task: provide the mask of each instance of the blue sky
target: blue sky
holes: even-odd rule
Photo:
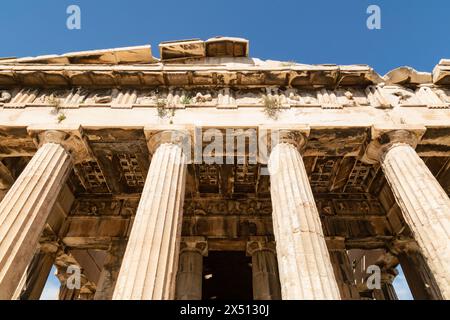
[[[3,1],[0,13],[0,29],[1,37],[0,56],[24,56],[136,45],[150,43],[153,47],[153,53],[157,55],[157,44],[162,41],[191,38],[205,39],[218,35],[238,36],[250,39],[250,52],[252,56],[265,59],[292,60],[303,63],[370,64],[381,74],[401,65],[409,65],[421,71],[431,71],[441,58],[450,57],[450,20],[448,16],[450,0],[412,0],[378,1],[374,0],[306,1],[295,0],[289,1],[198,0],[178,1],[53,0]],[[81,30],[67,30],[66,25],[66,8],[72,4],[80,5],[82,21]],[[367,15],[366,10],[371,3],[381,7],[381,30],[369,30],[366,26]]]
[[[295,0],[289,1],[198,0],[176,1],[53,0],[28,0],[2,1],[0,13],[0,57],[11,56],[28,56],[146,44],[152,44],[154,55],[158,55],[157,45],[162,41],[193,38],[206,39],[218,35],[244,37],[250,40],[250,56],[266,59],[294,61],[302,63],[369,64],[381,75],[398,66],[409,65],[420,71],[431,71],[441,58],[450,58],[450,0],[404,0],[378,1],[374,0],[306,1]],[[381,8],[381,30],[369,30],[366,25],[367,7],[373,3]],[[70,30],[66,29],[67,7],[74,4],[81,8],[81,30]]]

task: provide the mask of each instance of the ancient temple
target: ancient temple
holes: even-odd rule
[[[0,67],[0,299],[38,299],[53,265],[61,284],[59,299],[398,299],[392,284],[400,264],[415,299],[450,299],[450,60],[441,60],[431,72],[420,72],[408,67],[398,68],[381,77],[368,65],[310,65],[250,58],[247,39],[218,37],[204,41],[196,39],[159,43],[159,58],[153,57],[150,45],[25,58],[2,58]],[[369,269],[380,271],[379,287],[368,286]],[[79,287],[67,286],[74,266],[80,270]]]

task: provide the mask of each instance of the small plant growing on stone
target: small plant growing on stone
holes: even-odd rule
[[[67,118],[65,114],[62,112],[61,111],[61,102],[60,98],[55,97],[52,93],[50,96],[46,98],[46,102],[54,107],[53,108],[51,112],[51,113],[57,115],[57,119],[58,123],[60,123]]]
[[[158,117],[163,118],[167,116],[168,110],[166,107],[167,105],[167,100],[165,99],[157,99],[157,109]]]
[[[175,115],[175,107],[172,106],[170,109],[170,119],[169,124],[173,124],[173,119]]]
[[[56,97],[52,94],[45,100],[47,100],[47,104],[48,102],[52,107],[53,105],[53,110],[51,111],[55,114],[58,114],[60,109],[61,109],[61,103],[60,99]]]
[[[66,119],[66,115],[63,113],[59,113],[58,118],[57,116],[58,123],[60,123],[64,120]]]
[[[278,118],[278,115],[281,110],[281,103],[278,97],[274,97],[265,95],[262,98],[262,102],[264,106],[264,112],[269,118],[276,119]]]
[[[188,105],[192,103],[192,97],[188,96],[182,96],[180,100],[180,103],[184,105]]]

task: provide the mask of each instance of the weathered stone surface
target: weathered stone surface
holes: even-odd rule
[[[150,45],[145,45],[141,46],[129,47],[110,49],[85,51],[68,53],[61,55],[50,55],[27,58],[11,59],[2,61],[3,63],[22,64],[32,63],[41,64],[121,64],[152,63],[157,62],[156,58],[152,57]]]
[[[122,276],[119,298],[174,298],[177,250],[169,240],[184,237],[203,237],[210,251],[228,251],[243,255],[254,236],[272,244],[276,236],[278,250],[255,250],[253,256],[255,298],[273,297],[278,277],[289,297],[316,298],[373,299],[395,298],[391,283],[394,276],[393,265],[374,260],[382,269],[382,290],[354,290],[347,259],[347,250],[394,252],[402,264],[414,296],[429,299],[442,299],[441,288],[446,277],[430,268],[432,264],[443,267],[430,245],[448,246],[448,220],[437,197],[450,194],[450,113],[449,63],[443,58],[431,74],[406,67],[396,68],[382,78],[368,65],[316,65],[249,58],[249,41],[240,38],[218,37],[204,41],[196,39],[161,43],[161,61],[153,57],[149,46],[79,52],[56,56],[0,60],[0,199],[20,181],[19,177],[44,141],[59,140],[72,158],[73,168],[42,233],[29,227],[45,252],[58,248],[56,263],[62,284],[60,298],[65,299],[108,299],[112,297],[127,240],[131,237],[123,269],[130,272]],[[181,255],[180,270],[185,270],[181,296],[200,298],[201,268],[208,269],[208,257],[203,267],[201,254],[185,250]],[[180,143],[184,140],[192,144],[181,151],[191,163],[182,168],[171,162],[161,161],[149,171],[151,158],[157,159],[157,150],[167,142]],[[398,178],[389,179],[379,160],[400,137],[416,148],[415,161],[401,154],[392,157],[392,170]],[[264,147],[284,155],[283,162],[290,172],[279,178],[270,177],[267,166],[270,153],[264,154]],[[37,297],[44,276],[19,272],[24,282],[15,284],[15,299],[28,278],[31,299]],[[67,266],[72,263],[82,267],[82,287],[76,290],[65,288]],[[45,188],[31,192],[33,201],[8,203],[23,213],[28,206],[53,201]],[[416,242],[428,248],[419,253],[397,249],[397,241],[415,242],[419,236],[426,240]],[[294,150],[263,139],[280,129],[282,141],[302,148],[302,157]],[[291,263],[280,269],[281,277],[274,272],[275,254]],[[210,148],[217,132],[223,134],[224,148]],[[22,263],[33,271],[52,263],[53,256],[41,264]],[[223,163],[212,163],[201,157],[207,151]],[[151,264],[147,262],[156,257],[172,263]],[[31,258],[38,246],[27,246],[27,257]],[[164,217],[179,224],[153,223]],[[166,139],[181,129],[183,138]],[[416,168],[425,168],[419,156],[430,171],[420,175]],[[422,219],[423,212],[431,212],[432,221]],[[14,238],[21,249],[30,243]],[[319,266],[307,271],[303,261]],[[184,202],[176,191],[183,189],[187,195]],[[280,237],[293,247],[280,247]],[[410,224],[418,217],[425,223]],[[166,150],[172,157],[180,152]],[[186,178],[182,183],[181,176],[185,170]],[[291,286],[294,280],[303,285]],[[438,183],[444,189],[436,192]],[[400,165],[411,160],[413,165]],[[237,146],[242,140],[245,148]],[[328,290],[318,289],[323,284]]]
[[[203,266],[203,256],[208,256],[208,245],[204,237],[184,237],[181,241],[180,250],[179,265],[176,282],[176,300],[201,300],[202,296]]]
[[[120,269],[122,260],[125,251],[126,245],[125,241],[118,241],[112,242],[110,249],[109,249],[98,280],[95,293],[94,300],[111,300],[112,298],[115,286]]]
[[[283,299],[340,299],[340,296],[318,213],[307,177],[302,158],[295,146],[288,143],[278,143],[271,152],[269,163],[269,169],[271,173],[271,193],[273,208],[274,232],[277,245],[278,260],[282,295]]]
[[[4,198],[0,205],[0,280],[0,298],[5,299],[11,298],[21,277],[31,260],[40,235],[58,194],[64,184],[70,168],[69,154],[58,144],[52,143],[44,143],[22,173]]]
[[[169,143],[162,143],[156,150],[153,156],[135,219],[114,292],[113,299],[173,299],[175,295],[175,280],[178,264],[179,244],[181,233],[182,205],[184,197],[184,185],[186,170],[186,159],[180,146]]]
[[[275,246],[275,242],[268,241],[266,237],[251,237],[247,245],[247,255],[252,256],[252,272],[253,294],[254,300],[281,300],[281,292]]]
[[[450,299],[450,251],[449,247],[450,241],[450,199],[412,147],[408,144],[394,143],[383,156],[381,164],[388,182],[391,187],[404,218],[423,253],[429,267],[433,273],[442,295],[446,299]]]

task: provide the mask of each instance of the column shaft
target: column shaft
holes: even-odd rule
[[[96,290],[94,300],[111,300],[121,265],[122,260],[125,250],[125,246],[124,241],[119,241],[113,243],[109,251],[108,255],[104,264],[98,281]]]
[[[291,143],[279,143],[272,150],[269,161],[269,167],[271,183],[271,194],[273,209],[273,221],[280,277],[281,289],[283,299],[341,299],[324,237],[321,223],[302,158],[299,152]]]
[[[409,287],[414,299],[419,300],[441,300],[442,298],[440,291],[433,276],[428,267],[423,256],[420,252],[410,251],[399,253],[398,258]]]
[[[252,255],[252,269],[253,291],[254,300],[281,300],[281,293],[277,262],[275,253],[269,250],[257,250]]]
[[[383,270],[383,268],[381,268],[381,284],[380,282],[381,288],[379,289],[374,289],[373,291],[373,295],[376,300],[398,300],[398,296],[397,295],[394,287],[393,284],[394,279],[397,274],[397,270]]]
[[[339,250],[333,250],[329,251],[337,283],[339,288],[340,294],[342,299],[347,300],[359,300],[360,296],[357,288],[355,284],[352,267],[347,253],[345,249]]]
[[[383,170],[406,222],[410,228],[434,277],[444,299],[450,299],[450,199],[434,177],[430,171],[411,146],[404,144],[394,144],[384,155],[381,162]]]
[[[18,284],[28,265],[31,261],[40,236],[53,205],[67,178],[71,165],[69,156],[60,144],[52,143],[45,143],[37,152],[13,185],[0,204],[0,299],[11,299]]]
[[[193,250],[185,250],[180,255],[179,268],[177,276],[176,285],[176,300],[201,300],[202,296],[202,283],[203,261],[203,255],[199,251]]]
[[[114,292],[113,299],[133,299],[137,300],[146,299],[156,300],[165,299],[175,299],[175,280],[178,263],[179,243],[181,235],[182,211],[186,170],[186,159],[181,147],[176,144],[164,143],[159,146],[153,156],[126,250]]]
[[[55,258],[54,254],[49,253],[45,252],[38,252],[34,255],[33,259],[26,272],[26,277],[25,284],[20,294],[20,300],[39,300],[41,296],[44,287],[47,281],[48,277],[53,265]]]

